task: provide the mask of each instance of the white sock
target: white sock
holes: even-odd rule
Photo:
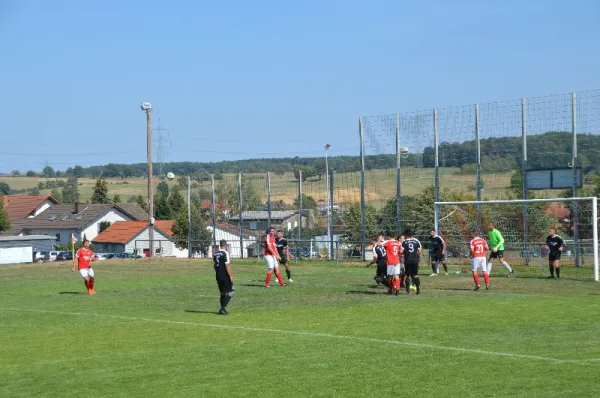
[[[491,274],[492,266],[493,263],[492,262],[488,262],[487,266],[487,270],[488,274],[492,275]]]
[[[512,272],[512,268],[511,267],[506,261],[502,261],[502,264],[506,267],[509,272]]]

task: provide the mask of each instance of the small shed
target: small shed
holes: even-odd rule
[[[0,264],[5,264],[26,263],[33,262],[33,253],[40,251],[47,252],[53,250],[56,239],[55,237],[44,235],[25,235],[23,236],[0,236]]]

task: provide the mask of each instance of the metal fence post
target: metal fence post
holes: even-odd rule
[[[330,207],[327,217],[330,218],[329,223],[329,231],[328,229],[329,235],[328,237],[329,241],[329,259],[332,260],[333,258],[333,250],[334,246],[333,241],[333,214],[334,192],[334,170],[330,168],[329,173],[329,193],[328,191]]]
[[[435,166],[434,173],[434,182],[435,198],[435,202],[439,202],[440,198],[439,166],[439,156],[438,133],[438,110],[434,108],[433,113],[434,144],[435,155],[434,166]],[[434,206],[434,226],[435,230],[439,232],[439,210],[438,206]]]
[[[214,174],[211,174],[211,191],[212,200],[211,198],[212,204],[212,219],[213,237],[212,250],[216,244],[216,214],[215,193],[215,185]]]
[[[192,239],[192,232],[191,209],[191,179],[188,175],[187,178],[187,233],[187,239],[188,257],[190,260],[193,256]]]
[[[365,258],[365,242],[366,238],[365,211],[365,178],[364,174],[365,168],[364,147],[363,126],[363,120],[362,116],[359,120],[359,127],[360,149],[360,189],[361,211],[361,255],[364,262]]]
[[[302,170],[299,170],[298,185],[298,209],[299,213],[298,230],[296,248],[297,248],[300,241],[301,241],[302,231],[302,220],[303,204],[303,200],[302,195],[303,197],[302,186]],[[299,253],[298,249],[296,249],[295,262],[297,265],[298,258],[300,253]]]
[[[396,114],[396,197],[397,201],[396,206],[396,214],[397,218],[396,223],[396,230],[399,236],[402,232],[402,221],[401,212],[402,208],[401,203],[402,203],[401,194],[401,151],[400,128],[400,114]]]
[[[271,187],[270,172],[267,172],[267,206],[268,218],[267,225],[269,229],[271,226],[271,217],[272,213],[271,204]]]
[[[240,258],[244,258],[243,234],[243,205],[242,182],[242,174],[241,171],[238,175],[238,210],[239,214],[238,220],[239,232],[240,238],[239,236],[240,250]]]
[[[572,114],[572,163],[573,173],[572,196],[577,198],[577,190],[578,186],[577,182],[577,169],[578,151],[577,147],[576,118],[577,103],[576,98],[576,94],[574,91],[572,94],[571,108]],[[576,267],[580,267],[580,253],[579,230],[579,205],[578,201],[574,201],[573,206],[573,220],[574,234],[573,238],[575,247],[575,263]]]
[[[480,119],[479,104],[475,104],[475,129],[476,151],[476,193],[477,201],[481,201],[481,157],[480,134]],[[481,207],[478,203],[477,208],[477,225],[478,233],[481,237],[482,232],[483,234],[482,223]]]
[[[528,198],[527,177],[527,159],[528,155],[527,150],[527,135],[526,124],[527,120],[526,99],[522,98],[521,104],[522,122],[521,126],[522,132],[522,162],[521,166],[522,186],[522,199],[526,200]],[[524,256],[526,265],[529,265],[530,260],[528,239],[529,235],[528,209],[526,203],[523,203],[522,211],[523,223],[523,245],[525,256]]]

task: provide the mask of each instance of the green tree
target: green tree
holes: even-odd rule
[[[157,193],[160,193],[166,200],[169,196],[169,186],[165,181],[161,181],[157,186]]]
[[[360,203],[354,203],[344,215],[342,219],[345,227],[345,232],[343,236],[343,240],[349,243],[356,244],[360,244],[361,240],[361,208]],[[366,237],[367,241],[371,237],[376,235],[380,231],[378,217],[375,209],[371,206],[366,206],[365,211],[365,225]]]
[[[103,221],[99,223],[99,231],[100,233],[107,229],[109,226],[110,228],[111,222],[109,221]]]
[[[29,194],[32,195],[40,195],[41,193],[39,188],[37,187],[39,186],[35,186],[35,187],[29,189]]]
[[[206,219],[198,209],[197,207],[192,205],[191,208],[191,237],[192,245],[191,250],[193,254],[204,252],[207,250],[211,243],[212,235],[211,231],[207,228]],[[188,248],[187,240],[188,228],[187,210],[182,210],[177,215],[173,227],[174,238],[176,247],[183,250]]]
[[[92,203],[111,203],[108,195],[108,188],[106,180],[103,178],[99,178],[96,183],[93,189],[93,193],[91,199]]]
[[[52,178],[56,176],[55,170],[50,166],[48,165],[44,167],[43,172],[44,177],[48,178]]]
[[[62,189],[62,193],[63,203],[75,203],[79,202],[80,198],[78,187],[78,182],[77,178],[70,177]]]
[[[121,199],[120,195],[116,194],[113,196],[112,203],[121,203]]]
[[[318,209],[317,208],[317,204],[314,198],[303,193],[302,196],[302,205],[303,209],[314,210]],[[295,208],[298,208],[299,204],[299,202],[298,198],[296,198],[293,203]]]
[[[28,177],[32,177],[36,176],[36,175],[35,171],[31,170],[30,170],[26,172],[26,176]]]
[[[313,168],[310,166],[296,166],[294,169],[294,176],[296,180],[299,180],[300,174],[300,170],[302,173],[302,181],[305,181],[309,178],[313,176]]]
[[[232,213],[238,213],[239,209],[239,197],[237,179],[235,180],[222,180],[217,186],[215,190],[216,201],[222,205],[224,210],[228,210]],[[241,180],[242,202],[242,211],[262,209],[262,202],[258,193],[255,189],[250,178],[243,174]]]
[[[11,227],[11,223],[7,213],[5,209],[4,208],[3,201],[0,200],[0,232],[6,231],[10,229]]]
[[[155,205],[154,211],[156,220],[173,220],[173,212],[171,208],[167,199],[162,194],[159,193],[154,197]]]
[[[63,201],[62,192],[55,188],[56,189],[52,189],[51,193],[50,193],[53,198],[62,203]]]
[[[0,182],[0,195],[10,195],[11,193],[11,189],[10,185],[4,182]]]
[[[12,173],[11,171],[12,176],[20,176],[21,174],[22,173],[18,170],[12,170]]]
[[[44,182],[42,182],[40,181],[37,186],[38,190],[41,190],[45,188],[45,186]]]
[[[179,214],[185,207],[186,209],[186,202],[182,195],[181,194],[179,189],[173,189],[170,195],[169,196],[168,201],[169,205],[173,212],[173,214]]]
[[[136,198],[135,202],[142,208],[147,212],[148,210],[149,212],[149,207],[147,202],[145,198],[141,195],[138,195]]]

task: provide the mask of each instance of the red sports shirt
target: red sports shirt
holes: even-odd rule
[[[486,256],[486,252],[489,248],[487,242],[483,239],[478,237],[471,240],[470,245],[472,255],[474,258],[479,257],[484,257]]]
[[[270,250],[275,248],[275,239],[272,235],[267,235],[264,241],[265,248],[264,249],[264,255],[267,256],[272,256],[275,254]]]
[[[90,268],[90,262],[94,255],[94,253],[92,250],[84,248],[80,248],[76,253],[76,257],[78,261],[78,269],[81,269]]]
[[[387,261],[387,265],[396,265],[400,264],[400,260],[399,256],[401,249],[401,243],[396,240],[389,240],[384,243],[384,247],[386,251]]]

